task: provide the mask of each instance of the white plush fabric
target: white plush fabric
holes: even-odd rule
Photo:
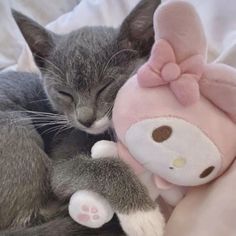
[[[212,141],[196,126],[180,118],[172,117],[158,117],[160,118],[145,119],[134,124],[127,130],[125,139],[128,150],[133,157],[147,169],[154,173],[159,173],[160,177],[174,184],[182,186],[194,186],[206,183],[215,178],[217,175],[221,167],[221,155],[218,149]],[[164,142],[157,142],[153,137],[153,133],[156,127],[163,127],[166,126],[171,127],[172,133]],[[199,175],[210,166],[214,166],[215,168],[211,174],[205,178],[199,178]],[[199,155],[199,150],[201,150],[201,155]]]

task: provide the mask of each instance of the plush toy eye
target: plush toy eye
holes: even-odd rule
[[[171,136],[172,132],[172,128],[168,126],[162,126],[158,128],[153,131],[152,136],[152,137],[154,141],[160,143],[166,140]]]
[[[211,166],[206,169],[200,174],[200,178],[204,178],[210,175],[215,168],[214,166]]]

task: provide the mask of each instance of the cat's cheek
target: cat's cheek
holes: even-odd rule
[[[91,134],[100,134],[104,132],[111,127],[111,121],[108,116],[104,116],[104,117],[100,119],[95,121],[93,125],[89,128],[85,129],[85,131]]]
[[[73,109],[71,105],[66,103],[57,97],[53,99],[52,104],[55,110],[62,114],[66,115],[66,114],[74,112],[73,111]]]

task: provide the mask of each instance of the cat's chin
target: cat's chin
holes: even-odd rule
[[[100,134],[105,132],[111,125],[111,120],[106,116],[105,116],[99,120],[95,121],[92,126],[87,128],[87,127],[84,126],[79,123],[76,124],[77,128],[79,128],[79,129],[84,131],[90,134]]]

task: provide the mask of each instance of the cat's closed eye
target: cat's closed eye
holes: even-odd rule
[[[110,81],[104,85],[98,90],[97,95],[98,96],[107,88],[111,85],[113,81]]]
[[[64,100],[69,103],[72,103],[74,100],[73,96],[69,93],[65,91],[59,90],[57,91],[60,97]]]

